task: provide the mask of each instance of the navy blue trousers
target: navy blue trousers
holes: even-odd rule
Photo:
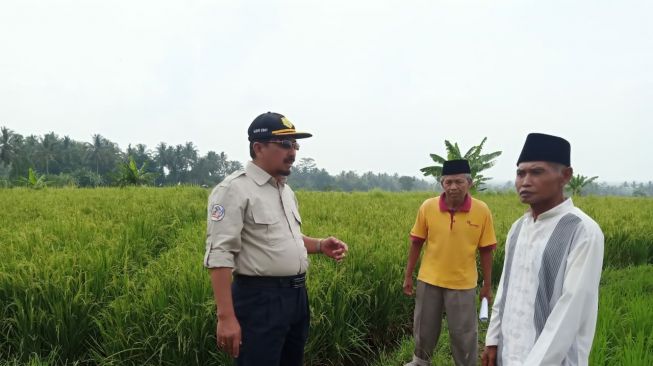
[[[234,281],[232,285],[232,294],[236,316],[240,324],[242,336],[242,342],[239,357],[235,359],[235,366],[303,366],[304,347],[308,336],[310,317],[306,287],[294,288],[276,288],[245,286]]]

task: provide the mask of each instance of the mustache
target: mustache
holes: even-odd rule
[[[295,160],[294,158],[286,158],[285,160],[284,158],[284,163],[288,163],[293,164]]]

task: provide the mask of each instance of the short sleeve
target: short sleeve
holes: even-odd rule
[[[425,204],[422,204],[419,209],[417,215],[414,226],[411,230],[410,234],[412,237],[416,237],[422,239],[426,239],[428,234],[428,228],[425,211]]]
[[[207,268],[214,268],[225,267],[234,268],[235,256],[240,252],[241,244],[241,233],[244,223],[245,201],[243,197],[230,185],[218,186],[209,197],[207,211],[207,225],[206,248],[204,259],[204,266]]]
[[[493,218],[491,213],[489,209],[487,209],[487,213],[484,222],[481,235],[479,240],[478,247],[481,248],[495,246],[497,242],[493,222]]]

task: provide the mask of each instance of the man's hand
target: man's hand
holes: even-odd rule
[[[489,307],[492,303],[492,297],[493,295],[491,287],[488,285],[483,285],[483,286],[480,291],[479,295],[480,299],[485,298],[483,297],[487,298]]]
[[[496,364],[497,346],[486,346],[482,354],[482,360],[481,365],[484,366],[495,366]]]
[[[322,240],[320,249],[323,254],[333,259],[338,262],[342,261],[348,252],[348,248],[347,244],[336,238],[331,236]]]
[[[218,318],[217,331],[216,329],[217,337],[218,347],[232,357],[236,358],[238,357],[241,343],[241,329],[238,321],[234,315]]]
[[[414,294],[413,281],[412,276],[408,276],[404,278],[403,287],[403,293],[408,296],[413,296]]]

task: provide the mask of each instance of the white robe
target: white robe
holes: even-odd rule
[[[498,345],[497,364],[502,366],[573,365],[587,365],[595,330],[598,307],[598,290],[603,260],[604,236],[597,223],[574,205],[571,199],[566,199],[563,203],[540,215],[535,222],[530,211],[513,224],[507,236],[503,271],[492,310],[490,323],[486,337],[486,345]]]

